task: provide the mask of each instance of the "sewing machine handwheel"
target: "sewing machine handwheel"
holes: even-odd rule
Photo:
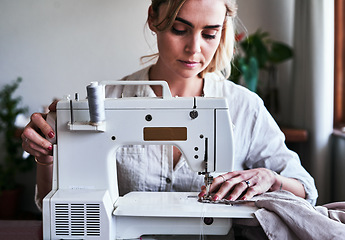
[[[206,217],[205,219],[204,217],[204,222],[206,225],[210,225],[213,224],[214,220],[212,217]]]

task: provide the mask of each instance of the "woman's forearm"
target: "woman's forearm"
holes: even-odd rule
[[[43,198],[51,191],[52,187],[53,163],[52,165],[53,157],[51,156],[46,156],[44,157],[40,157],[37,161],[37,171],[36,175],[37,191],[37,196],[41,203],[43,199]]]
[[[303,184],[299,181],[293,178],[289,178],[276,174],[276,178],[275,182],[272,186],[270,190],[272,191],[276,191],[282,189],[290,192],[297,196],[304,198],[306,198],[306,195],[305,190]]]

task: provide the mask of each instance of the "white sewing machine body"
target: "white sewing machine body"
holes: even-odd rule
[[[180,149],[192,170],[198,172],[223,172],[232,171],[234,151],[233,146],[232,126],[226,100],[222,98],[173,98],[168,94],[166,82],[156,82],[163,85],[163,98],[132,98],[104,99],[105,122],[90,125],[89,100],[62,100],[57,104],[56,129],[57,143],[54,147],[54,169],[52,190],[43,200],[44,239],[118,239],[137,238],[142,235],[167,234],[201,234],[201,217],[212,218],[212,223],[203,224],[202,229],[203,234],[226,235],[231,226],[231,218],[237,217],[244,218],[252,217],[255,208],[246,206],[232,206],[220,204],[205,204],[197,201],[197,193],[143,192],[132,192],[119,198],[115,155],[118,148],[127,144],[175,145]],[[146,82],[122,82],[106,82],[102,86],[109,84],[149,84]]]

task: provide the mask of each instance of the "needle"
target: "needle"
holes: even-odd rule
[[[210,184],[207,184],[206,187],[206,193],[205,197],[209,197],[210,191]]]

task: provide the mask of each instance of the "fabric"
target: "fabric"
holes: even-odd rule
[[[228,100],[231,118],[234,126],[235,152],[235,170],[239,170],[263,167],[270,169],[284,176],[297,179],[304,185],[308,201],[315,205],[317,193],[313,179],[301,165],[298,155],[286,148],[285,137],[265,107],[262,101],[255,93],[224,79],[216,74],[206,74],[204,81],[204,97],[224,97]],[[121,196],[131,191],[199,191],[203,183],[203,177],[190,170],[186,161],[182,156],[174,169],[172,146],[132,145],[120,148],[117,153],[119,188]],[[144,85],[142,86],[109,86],[106,90],[106,96],[114,98],[127,97],[156,97],[150,86]],[[148,67],[124,78],[124,80],[149,80]]]
[[[308,240],[321,239],[325,240],[332,239],[344,239],[345,233],[345,202],[329,204],[322,206],[313,207],[310,203],[303,199],[298,197],[287,191],[278,191],[274,192],[269,192],[253,198],[256,200],[256,206],[261,209],[255,212],[255,216],[265,233],[268,239],[273,240],[295,239]],[[252,239],[259,239],[257,238],[249,238]],[[245,220],[240,223],[243,224]]]

